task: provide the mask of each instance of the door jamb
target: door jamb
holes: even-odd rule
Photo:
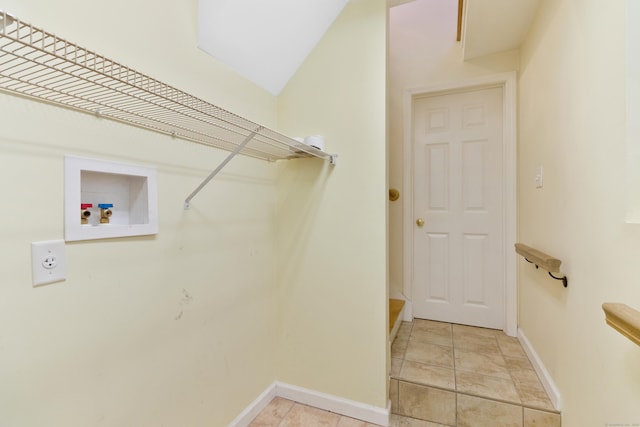
[[[516,87],[517,79],[515,71],[453,82],[437,84],[432,86],[406,90],[404,97],[404,139],[403,143],[404,161],[404,171],[403,184],[405,195],[403,209],[403,250],[403,294],[408,298],[404,320],[411,321],[413,317],[412,301],[414,293],[413,260],[414,236],[413,223],[414,210],[413,201],[413,145],[412,130],[413,102],[415,98],[432,95],[443,92],[459,92],[493,86],[503,87],[503,107],[504,111],[503,130],[503,149],[504,183],[503,188],[504,204],[503,243],[505,262],[504,332],[510,336],[516,336],[518,311],[515,251],[511,249],[516,241],[516,165],[517,119],[516,110],[517,104]]]

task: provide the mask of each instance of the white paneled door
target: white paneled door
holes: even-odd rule
[[[414,317],[500,329],[504,328],[505,279],[503,185],[503,87],[497,87],[414,99],[413,109],[414,179]]]

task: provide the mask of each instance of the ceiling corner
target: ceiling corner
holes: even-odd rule
[[[464,12],[462,38],[464,56],[465,60],[507,51],[518,49],[524,40],[530,28],[541,0],[464,0]]]

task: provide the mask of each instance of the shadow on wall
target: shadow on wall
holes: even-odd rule
[[[298,261],[305,258],[305,249],[309,247],[308,243],[315,224],[318,211],[321,205],[326,188],[326,184],[334,168],[328,162],[315,159],[300,159],[293,162],[288,162],[279,169],[276,179],[278,183],[287,181],[292,190],[282,195],[277,204],[276,214],[279,218],[276,231],[280,244],[280,253],[287,257],[287,262],[283,263],[283,280],[295,276],[299,266]],[[287,227],[288,233],[282,233],[281,229]],[[286,236],[286,240],[281,236]]]

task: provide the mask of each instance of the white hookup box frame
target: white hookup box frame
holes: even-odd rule
[[[65,156],[65,241],[74,241],[146,235],[158,234],[157,181],[155,168],[108,161],[69,156]],[[108,223],[100,223],[101,213],[99,204],[113,204]],[[86,224],[82,223],[82,204],[92,204],[87,209],[90,213]]]

